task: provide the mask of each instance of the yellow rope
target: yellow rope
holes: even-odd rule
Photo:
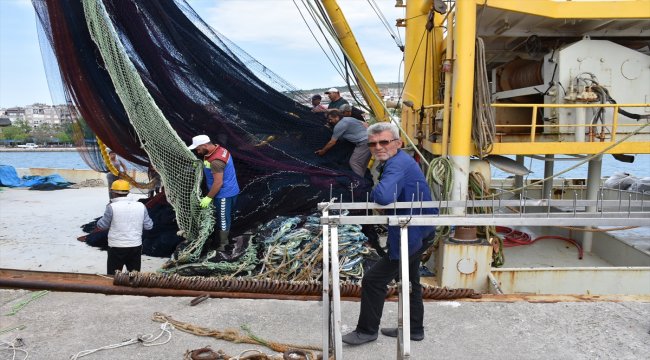
[[[118,176],[120,175],[119,171],[112,163],[109,156],[106,145],[102,142],[100,138],[96,136],[96,138],[102,157],[107,168],[113,175]]]
[[[143,183],[137,182],[134,178],[123,172],[120,172],[113,164],[110,160],[106,145],[97,137],[96,138],[102,157],[107,168],[112,174],[119,177],[120,179],[128,181],[131,185],[140,189],[153,189],[155,185],[155,180],[151,180],[147,183]]]

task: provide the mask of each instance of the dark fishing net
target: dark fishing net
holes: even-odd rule
[[[323,119],[301,104],[302,94],[257,62],[240,58],[248,55],[218,33],[210,29],[185,2],[120,0],[103,2],[109,20],[127,56],[151,99],[179,138],[187,144],[194,135],[205,134],[232,152],[241,190],[232,231],[236,235],[278,215],[289,215],[313,211],[317,203],[328,200],[331,195],[349,201],[352,196],[365,201],[367,182],[355,175],[347,166],[352,145],[341,142],[324,157],[313,154],[330,139],[331,131],[324,126]],[[34,5],[47,40],[57,61],[60,76],[66,101],[74,105],[87,128],[124,159],[147,166],[154,159],[165,158],[174,163],[174,154],[165,154],[164,144],[156,144],[156,155],[144,143],[155,143],[156,139],[141,140],[146,134],[132,125],[136,120],[127,109],[137,108],[139,99],[127,107],[116,91],[115,79],[108,71],[100,49],[91,36],[83,4],[77,1],[33,0]],[[173,186],[175,173],[158,162],[155,166],[161,173],[166,189]],[[256,76],[256,72],[265,74],[263,78]],[[175,206],[175,211],[186,211]]]

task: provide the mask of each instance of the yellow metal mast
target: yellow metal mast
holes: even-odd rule
[[[403,102],[409,106],[402,106],[402,127],[410,136],[415,137],[420,145],[424,136],[422,129],[424,118],[424,106],[432,104],[434,95],[438,88],[434,74],[439,64],[438,57],[440,53],[441,32],[437,26],[433,28],[437,30],[427,29],[427,25],[432,4],[432,0],[409,0],[406,4],[406,17],[404,21],[405,31],[404,66],[404,79]]]
[[[464,25],[454,27],[454,43],[455,47],[454,52],[455,58],[453,70],[453,74],[458,75],[455,80],[455,85],[453,90],[452,103],[453,114],[451,124],[449,155],[450,159],[454,165],[454,182],[452,188],[452,200],[466,200],[468,187],[470,156],[474,153],[474,147],[471,136],[472,130],[473,103],[474,93],[474,75],[476,24],[476,3],[472,0],[457,0],[456,5],[457,23]],[[463,213],[466,209],[458,209]]]
[[[357,42],[340,8],[335,0],[321,0],[343,49],[350,62],[353,64],[352,70],[359,81],[359,85],[362,95],[379,121],[387,121],[388,117],[380,95],[379,89],[370,71]]]

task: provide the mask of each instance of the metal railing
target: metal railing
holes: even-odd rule
[[[530,142],[535,142],[537,130],[539,128],[546,128],[555,129],[568,128],[580,129],[586,129],[603,128],[611,127],[611,137],[609,141],[615,143],[619,127],[640,127],[644,124],[619,124],[619,108],[624,107],[649,107],[650,104],[557,104],[526,104],[494,103],[490,105],[495,108],[532,108],[532,116],[530,124],[520,125],[511,124],[505,125],[497,123],[496,128],[530,128]],[[593,108],[613,108],[613,117],[611,122],[606,122],[598,124],[547,124],[537,125],[537,119],[539,108],[576,108],[580,109]]]
[[[408,226],[488,226],[492,225],[509,226],[537,226],[544,227],[569,226],[650,226],[650,201],[643,199],[632,199],[632,193],[627,199],[605,200],[600,196],[595,200],[580,200],[575,194],[573,199],[527,199],[523,197],[513,200],[494,199],[482,200],[410,202],[399,202],[388,205],[380,205],[368,202],[346,203],[329,202],[318,204],[322,213],[321,222],[323,233],[323,347],[324,357],[328,352],[333,353],[334,359],[342,359],[341,316],[339,277],[338,233],[337,226],[351,224],[380,224],[400,227],[400,244],[397,359],[410,359],[410,329],[409,286],[404,284],[409,277],[408,258]],[[457,208],[462,207],[467,209],[464,215],[443,214],[429,215],[422,215],[420,210],[424,208]],[[410,215],[374,215],[373,211],[410,209]],[[472,214],[472,208],[492,208],[492,213]],[[366,212],[361,215],[342,215],[345,210],[356,210],[356,214]],[[502,209],[518,209],[517,213],[502,213]],[[564,208],[561,212],[551,211],[558,208]]]
[[[571,128],[576,129],[588,129],[590,134],[589,142],[594,142],[597,137],[599,142],[609,142],[614,143],[619,135],[628,133],[633,131],[633,129],[628,132],[618,132],[622,128],[637,128],[642,126],[646,123],[641,122],[634,124],[623,124],[619,122],[619,108],[633,108],[650,107],[650,104],[597,104],[593,103],[577,104],[534,104],[492,103],[491,106],[495,108],[524,108],[531,109],[532,113],[530,123],[526,124],[497,124],[496,129],[517,128],[529,129],[530,133],[530,138],[529,142],[534,143],[539,135],[537,133],[539,129],[558,129],[557,134],[569,135],[570,132],[562,133],[559,129]],[[576,109],[599,108],[609,108],[613,109],[613,115],[609,121],[595,124],[588,123],[580,124],[537,124],[538,116],[540,108],[571,108]],[[445,135],[437,130],[450,129],[449,124],[444,122],[438,126],[435,125],[435,112],[439,109],[444,107],[444,104],[433,104],[424,106],[425,112],[421,122],[419,121],[418,111],[414,110],[406,113],[405,120],[407,126],[406,130],[413,133],[415,138],[423,139],[428,135]],[[609,139],[605,140],[602,135],[596,135],[596,129],[606,129],[610,129],[609,134]],[[516,135],[522,135],[529,132],[518,134]]]

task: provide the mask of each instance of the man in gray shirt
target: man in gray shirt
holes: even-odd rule
[[[364,177],[371,155],[367,145],[368,138],[366,128],[359,120],[349,117],[341,117],[339,110],[331,110],[328,114],[328,121],[333,127],[333,133],[329,142],[321,149],[314,152],[321,157],[336,144],[339,139],[344,139],[356,145],[349,160],[349,165],[354,172],[361,177]]]

